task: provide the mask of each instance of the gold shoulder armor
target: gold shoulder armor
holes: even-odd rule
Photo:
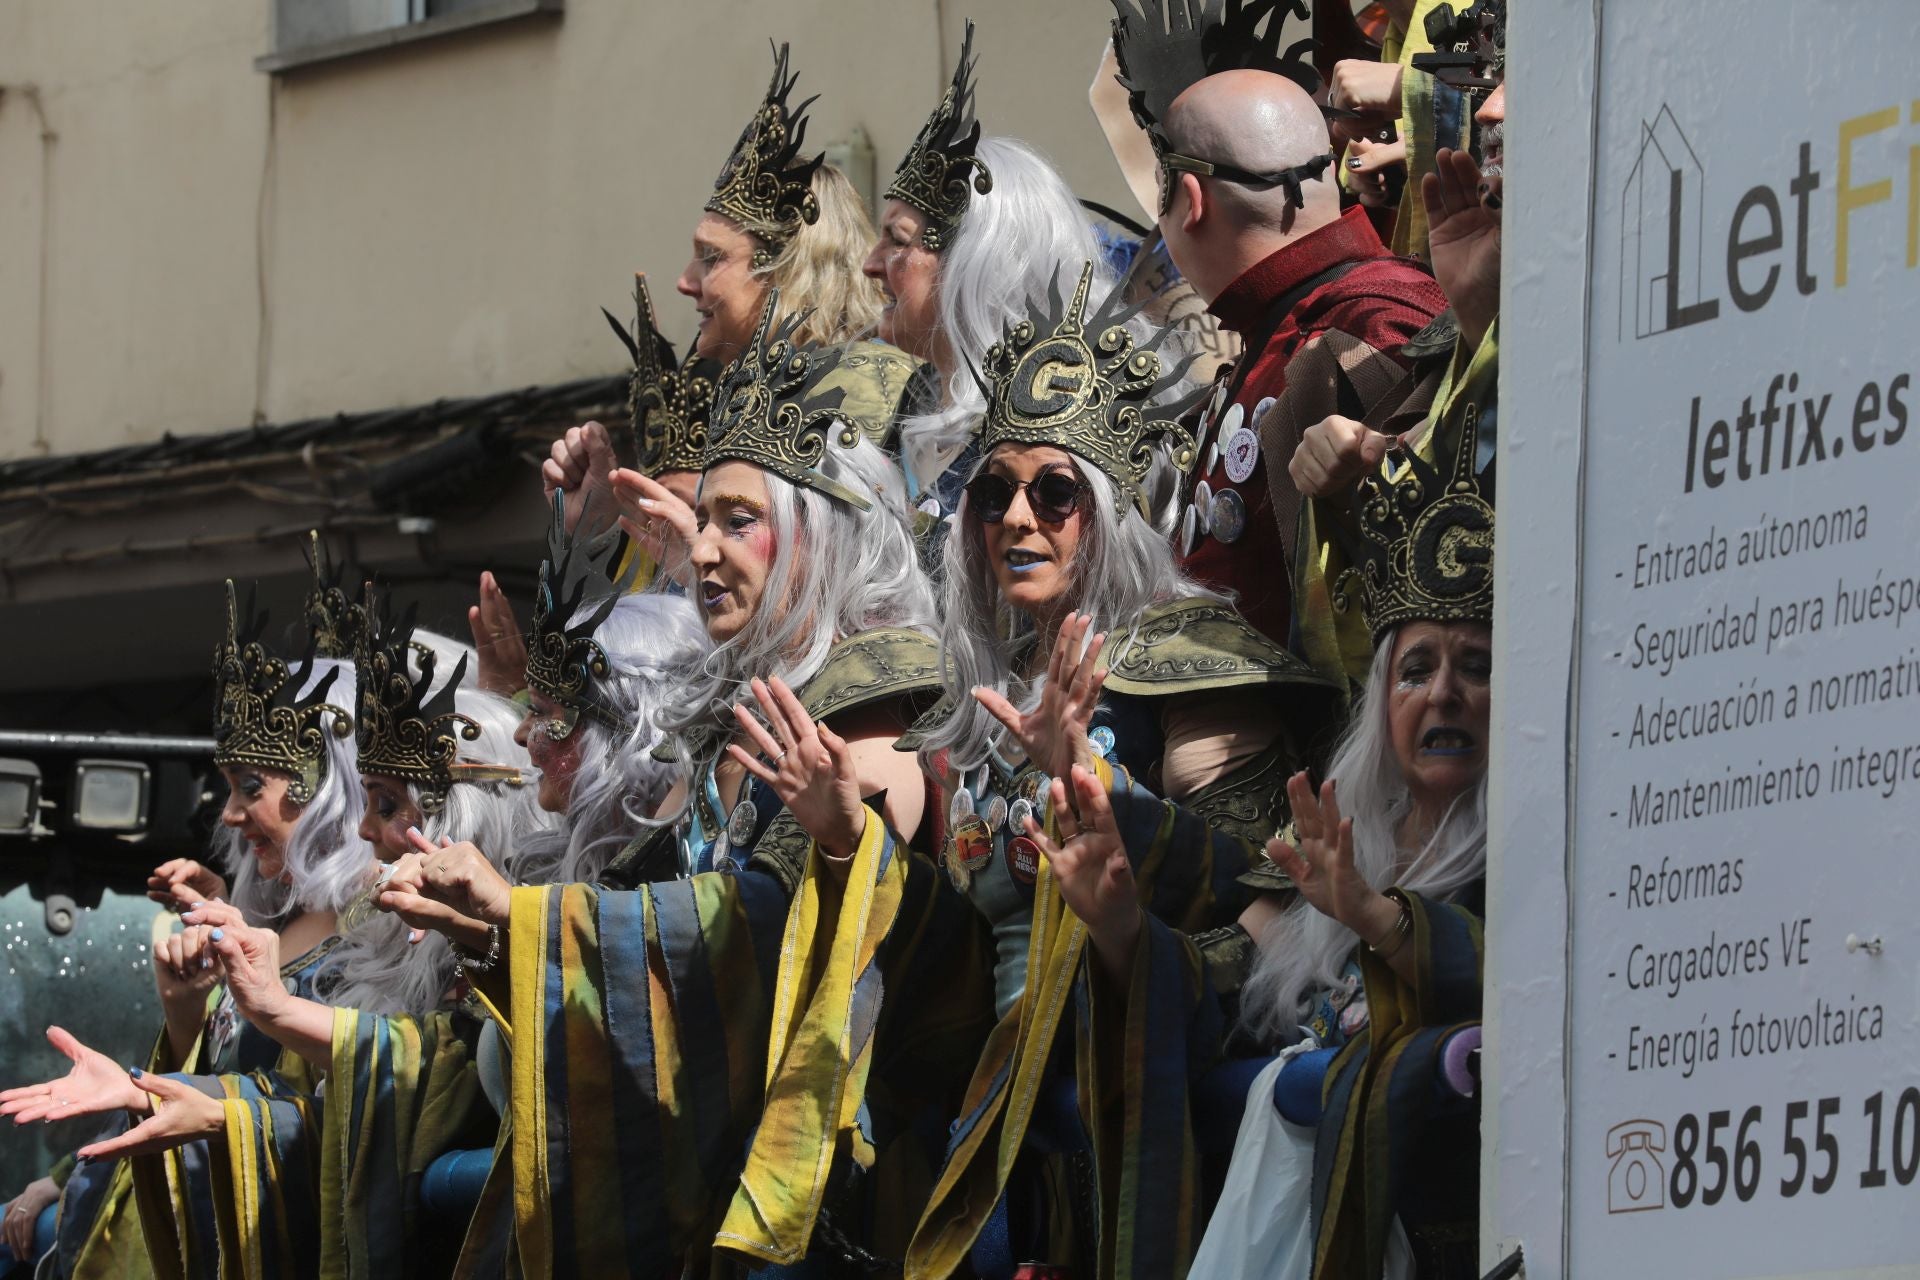
[[[1159,697],[1204,690],[1254,686],[1280,687],[1303,703],[1330,714],[1336,709],[1342,691],[1285,648],[1277,645],[1244,620],[1231,605],[1187,597],[1148,609],[1130,631],[1112,635],[1102,660],[1109,665],[1105,688],[1134,696]]]
[[[905,733],[895,743],[895,750],[906,752],[917,752],[927,737],[953,714],[954,702],[944,694],[912,722]]]
[[[820,382],[817,391],[842,390],[839,414],[858,428],[867,439],[884,447],[891,444],[896,432],[896,420],[910,381],[921,364],[902,350],[883,342],[862,340],[846,345],[838,363]]]
[[[938,692],[941,686],[938,643],[923,633],[903,628],[874,628],[841,641],[830,652],[822,668],[799,693],[808,714],[819,720],[884,700]]]

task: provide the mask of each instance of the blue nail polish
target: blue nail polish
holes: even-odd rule
[[[129,1076],[134,1079],[138,1079],[143,1075],[143,1071],[136,1066],[128,1067]]]
[[[215,928],[210,935],[213,941],[219,941],[223,940],[224,935],[221,929]]]
[[[418,828],[410,825],[407,830],[408,836],[418,837],[422,835]]]
[[[206,905],[202,902],[195,902],[190,905],[190,910],[195,911],[200,911]]]

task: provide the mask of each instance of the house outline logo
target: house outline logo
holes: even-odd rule
[[[1705,177],[1700,158],[1664,101],[1651,121],[1642,121],[1638,150],[1621,193],[1620,291],[1617,338],[1623,341],[1629,332],[1628,305],[1632,306],[1631,336],[1640,340],[1716,317],[1719,300],[1702,297]]]

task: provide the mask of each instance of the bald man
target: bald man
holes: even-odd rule
[[[1342,212],[1323,115],[1292,80],[1262,71],[1235,70],[1200,79],[1173,101],[1163,123],[1162,181],[1168,185],[1158,226],[1176,263],[1223,326],[1243,337],[1245,353],[1224,375],[1200,423],[1199,458],[1177,544],[1183,568],[1204,585],[1235,592],[1241,612],[1272,640],[1289,646],[1331,677],[1345,665],[1316,634],[1332,625],[1319,616],[1297,625],[1295,595],[1317,597],[1316,612],[1324,613],[1325,598],[1308,563],[1295,564],[1302,508],[1287,466],[1305,428],[1336,412],[1371,419],[1388,411],[1408,385],[1398,350],[1446,308],[1446,298],[1420,263],[1390,255],[1360,208]]]

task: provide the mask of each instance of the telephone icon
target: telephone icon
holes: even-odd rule
[[[1665,1207],[1665,1170],[1660,1156],[1667,1148],[1666,1126],[1658,1121],[1636,1119],[1614,1125],[1607,1133],[1606,1154],[1612,1161],[1608,1179],[1608,1212],[1614,1214],[1647,1211]]]

